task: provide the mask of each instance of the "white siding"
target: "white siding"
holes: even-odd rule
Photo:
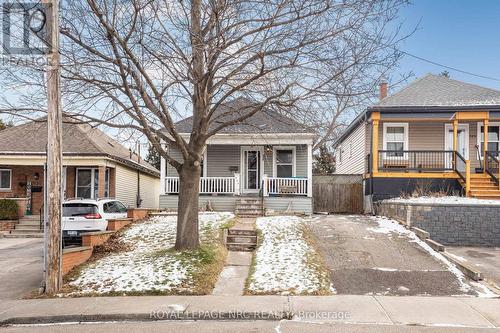
[[[138,171],[121,165],[116,165],[116,198],[124,203],[128,207],[136,207],[138,183]],[[140,173],[140,194],[143,201],[141,207],[150,208],[157,208],[159,204],[158,201],[160,192],[159,190],[160,182],[159,178],[154,177],[144,173]]]
[[[365,127],[367,126],[363,123],[356,127],[354,131],[345,138],[337,147],[335,151],[336,163],[336,174],[363,174],[365,170],[365,163],[366,151],[365,147],[366,139],[366,132]],[[342,151],[342,159],[340,159],[340,148]]]

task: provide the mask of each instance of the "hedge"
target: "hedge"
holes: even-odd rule
[[[0,199],[0,220],[14,220],[18,219],[18,204],[16,201],[12,200],[4,199]]]

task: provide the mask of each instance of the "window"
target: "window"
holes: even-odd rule
[[[99,168],[87,168],[89,169],[78,168],[76,176],[76,197],[90,199],[94,199],[98,198]],[[109,170],[108,167],[105,171],[104,197],[109,197]]]
[[[68,204],[63,204],[63,211],[62,216],[67,217],[72,217],[89,215],[98,213],[98,208],[96,205],[84,203],[70,203]]]
[[[120,202],[116,201],[112,201],[103,204],[103,209],[104,213],[125,213],[127,212],[127,208]]]
[[[500,152],[500,123],[491,123],[488,127],[488,145],[487,150],[494,152]],[[484,150],[484,126],[482,123],[478,123],[478,128],[479,126],[478,132],[480,133],[478,136],[478,144],[480,147],[480,154],[483,158]]]
[[[275,158],[275,176],[281,178],[287,178],[295,176],[295,147],[277,147],[274,154]]]
[[[385,154],[386,157],[404,157],[403,151],[408,149],[408,123],[384,123],[384,150],[390,151]]]
[[[11,170],[9,169],[0,169],[0,190],[11,190]]]

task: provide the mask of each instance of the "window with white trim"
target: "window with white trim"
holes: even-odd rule
[[[500,123],[490,123],[488,127],[488,146],[486,150],[499,153],[500,149]],[[484,124],[479,123],[479,133],[478,138],[480,149],[480,154],[483,158],[484,150]]]
[[[275,167],[276,177],[285,178],[294,177],[294,162],[295,158],[294,157],[295,151],[291,148],[279,148],[275,150]]]
[[[91,199],[98,199],[99,169],[97,168],[78,168],[76,171],[76,197],[80,198]],[[104,197],[109,197],[109,170],[107,167],[105,171]]]
[[[12,174],[11,170],[9,169],[0,169],[0,190],[11,190]]]
[[[384,150],[390,151],[385,154],[386,157],[403,157],[404,155],[403,151],[408,149],[408,123],[384,123]]]

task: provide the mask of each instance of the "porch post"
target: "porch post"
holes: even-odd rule
[[[161,156],[160,159],[160,195],[164,195],[165,193],[165,185],[166,167],[166,162],[165,158]]]
[[[312,197],[312,168],[313,163],[312,158],[313,160],[312,149],[312,144],[308,144],[307,147],[307,153],[308,157],[307,162],[308,160],[307,175],[308,180],[307,183],[307,195],[308,197]]]
[[[234,179],[234,195],[235,195],[239,196],[241,192],[240,191],[240,173],[236,172],[234,174],[235,181]]]
[[[98,198],[104,198],[105,196],[105,175],[106,167],[104,166],[99,166],[98,169]]]
[[[372,173],[377,175],[378,171],[378,157],[379,135],[379,127],[380,113],[378,112],[373,112],[372,115]]]
[[[267,174],[264,174],[262,178],[262,192],[264,197],[268,197],[269,195],[268,177]]]
[[[467,159],[466,162],[466,186],[465,190],[466,194],[466,197],[469,197],[470,195],[471,178],[470,165],[470,160]]]
[[[484,119],[484,148],[482,154],[483,152],[483,173],[486,173],[487,163],[486,153],[488,149],[488,133],[489,121],[488,119]]]

